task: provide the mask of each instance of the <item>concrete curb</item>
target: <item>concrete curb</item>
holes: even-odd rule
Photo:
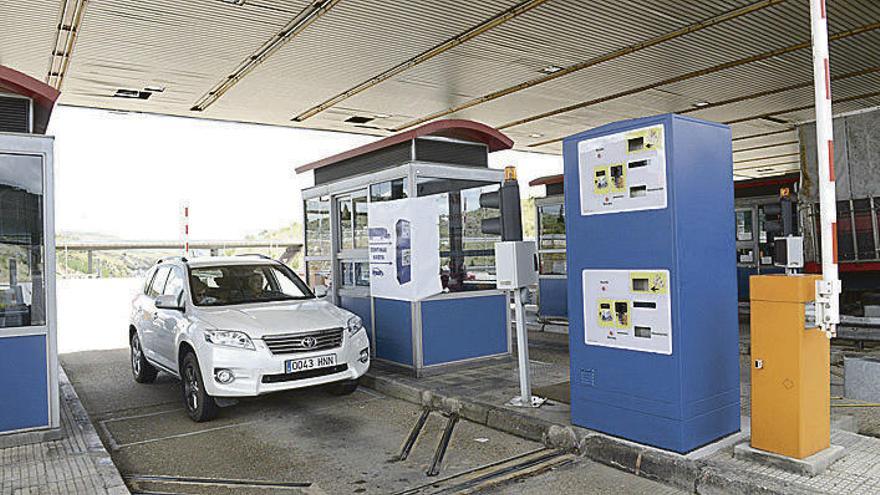
[[[82,432],[90,458],[103,481],[104,486],[110,495],[131,495],[112,459],[104,447],[82,403],[62,366],[59,363],[59,380],[61,400],[65,402],[70,411],[75,423],[73,426],[79,428]]]
[[[764,476],[747,475],[731,470],[724,470],[703,460],[691,458],[636,444],[599,433],[583,430],[522,414],[506,408],[457,397],[447,397],[432,391],[405,384],[390,378],[377,376],[369,372],[360,379],[363,385],[386,395],[419,405],[424,405],[447,413],[452,409],[459,411],[462,417],[476,423],[529,440],[541,442],[549,447],[573,451],[593,461],[642,477],[667,484],[692,493],[711,495],[724,494],[797,495],[811,493],[772,478]]]

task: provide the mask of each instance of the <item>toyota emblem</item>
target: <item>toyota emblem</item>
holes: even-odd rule
[[[304,337],[301,341],[301,345],[305,348],[314,348],[317,344],[317,340],[315,337],[309,336],[308,337]]]

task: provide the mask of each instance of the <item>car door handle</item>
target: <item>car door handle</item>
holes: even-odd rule
[[[158,320],[159,316],[158,312],[155,312],[151,314],[151,317],[153,321]]]

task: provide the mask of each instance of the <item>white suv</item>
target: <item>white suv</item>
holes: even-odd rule
[[[188,260],[179,257],[161,260],[148,273],[142,291],[133,301],[129,331],[132,372],[137,383],[153,382],[159,370],[181,378],[183,396],[188,414],[195,422],[207,421],[215,417],[220,406],[235,403],[234,398],[331,383],[334,391],[341,394],[353,392],[370,363],[369,343],[361,318],[314,295],[304,282],[283,263],[256,256],[216,257]]]

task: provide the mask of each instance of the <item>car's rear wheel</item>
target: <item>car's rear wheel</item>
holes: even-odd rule
[[[157,378],[158,370],[149,363],[145,358],[138,334],[135,330],[132,334],[130,342],[130,358],[132,373],[136,382],[141,383],[151,383]]]
[[[219,409],[213,397],[207,394],[196,356],[193,352],[189,352],[183,357],[181,368],[181,387],[188,416],[195,422],[204,422],[212,420],[218,415]]]
[[[329,389],[331,393],[335,395],[342,396],[351,394],[356,391],[359,385],[359,381],[355,379],[356,380],[348,380],[337,382],[331,384]]]

